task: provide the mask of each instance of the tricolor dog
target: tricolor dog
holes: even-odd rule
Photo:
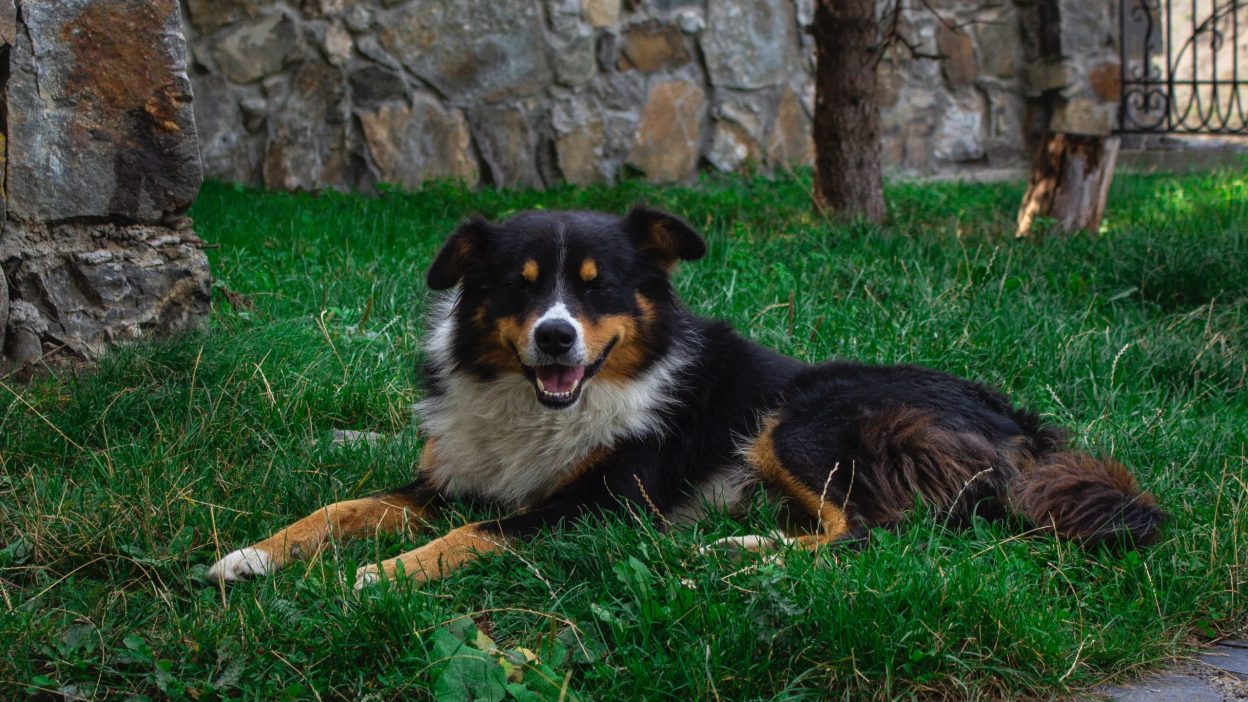
[[[638,207],[622,218],[595,212],[527,212],[500,223],[471,219],[450,236],[427,272],[428,286],[444,293],[433,309],[427,337],[426,396],[417,408],[427,439],[414,483],[389,492],[331,504],[252,546],[229,553],[209,573],[226,580],[266,574],[323,549],[331,538],[363,537],[422,524],[449,499],[472,497],[497,503],[510,517],[460,526],[409,552],[360,570],[356,587],[398,574],[421,581],[444,576],[462,565],[560,524],[636,505],[673,523],[696,519],[708,509],[729,510],[761,488],[780,496],[806,523],[795,532],[731,540],[736,548],[814,547],[863,538],[871,527],[894,524],[920,501],[952,518],[1018,516],[1033,528],[1087,543],[1144,545],[1154,540],[1163,515],[1120,464],[1067,448],[1063,433],[985,386],[915,366],[875,366],[842,360],[810,366],[757,346],[721,322],[693,316],[675,295],[669,278],[678,262],[703,257],[706,243],[688,224],[671,214]]]

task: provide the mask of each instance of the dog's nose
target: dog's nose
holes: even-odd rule
[[[552,320],[541,323],[535,330],[535,341],[538,348],[543,352],[552,356],[557,356],[566,352],[571,349],[576,340],[576,330],[567,320]]]

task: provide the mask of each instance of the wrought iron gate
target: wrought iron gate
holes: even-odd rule
[[[1119,0],[1119,16],[1122,94],[1119,115],[1119,131],[1129,133],[1248,134],[1248,0]]]

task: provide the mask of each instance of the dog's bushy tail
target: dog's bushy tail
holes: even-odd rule
[[[1088,544],[1102,544],[1112,547],[1142,547],[1154,542],[1165,516],[1148,493],[1143,492],[1125,467],[1113,460],[1067,451],[1052,451],[1036,456],[1034,464],[1019,472],[1007,485],[1007,498],[1011,509],[1031,522],[1035,527],[1053,531],[1058,535]]]

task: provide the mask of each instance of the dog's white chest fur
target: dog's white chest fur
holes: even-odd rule
[[[539,404],[532,383],[516,372],[487,382],[453,369],[444,376],[445,393],[427,398],[416,406],[424,431],[437,442],[428,477],[436,487],[452,495],[478,495],[515,508],[529,506],[549,495],[597,448],[609,446],[626,437],[648,435],[662,430],[661,410],[673,401],[670,391],[686,354],[674,354],[658,363],[639,378],[623,383],[594,379],[586,384],[576,405],[566,409],[550,409]],[[435,325],[428,347],[432,359],[442,368],[451,368],[449,356],[454,330],[448,307]]]

